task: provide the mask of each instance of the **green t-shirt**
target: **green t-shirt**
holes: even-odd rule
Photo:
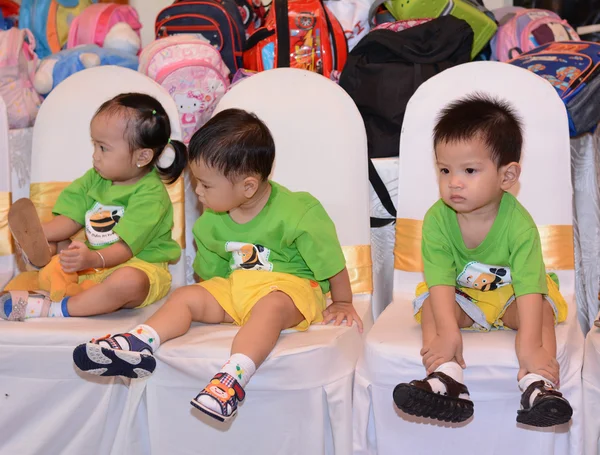
[[[151,263],[170,262],[179,259],[181,250],[176,241],[172,239],[173,215],[173,207],[166,188],[155,169],[148,173],[137,182],[130,185],[113,185],[111,181],[102,178],[93,168],[73,182],[61,192],[53,209],[53,214],[66,216],[85,227],[88,248],[101,249],[111,245],[120,240],[127,244],[135,257]]]
[[[247,223],[238,224],[232,220],[228,213],[217,213],[209,209],[205,211],[195,224],[193,231],[198,250],[194,263],[194,270],[204,281],[214,277],[228,277],[233,270],[259,270],[286,273],[319,282],[324,293],[329,291],[329,279],[345,268],[345,259],[337,235],[334,224],[318,200],[307,192],[293,192],[274,182],[270,182],[272,189],[268,202],[258,215]]]
[[[482,243],[472,250],[465,246],[458,222],[456,212],[440,200],[431,207],[424,218],[422,234],[422,255],[427,286],[444,285],[466,287],[485,291],[492,290],[504,285],[512,284],[516,297],[529,294],[548,294],[539,232],[532,218],[525,208],[509,193],[505,193],[502,198],[496,218],[490,230]]]

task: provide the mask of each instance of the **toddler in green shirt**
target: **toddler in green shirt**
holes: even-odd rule
[[[337,326],[345,320],[349,327],[355,321],[362,332],[362,323],[353,306],[349,276],[333,222],[317,199],[305,192],[293,192],[269,179],[275,156],[274,141],[266,125],[254,115],[238,109],[228,109],[219,113],[194,134],[189,145],[190,168],[197,181],[196,193],[205,210],[192,229],[198,250],[193,269],[201,280],[199,284],[179,288],[149,320],[131,331],[80,345],[74,351],[74,361],[80,369],[96,375],[136,377],[148,376],[154,371],[156,364],[153,354],[163,342],[186,334],[192,322],[231,323],[241,326],[233,341],[230,358],[210,382],[192,401],[192,405],[219,421],[227,421],[236,414],[239,402],[244,399],[246,384],[272,350],[283,329],[305,330],[313,323],[334,321]],[[326,292],[331,292],[332,304],[326,307]]]
[[[170,289],[172,279],[167,264],[180,258],[181,248],[172,237],[173,221],[173,207],[163,180],[173,182],[181,175],[187,163],[187,150],[183,143],[170,139],[171,130],[169,117],[161,104],[154,97],[139,93],[123,93],[102,104],[91,120],[90,131],[94,149],[92,157],[93,168],[65,188],[60,194],[53,208],[54,218],[42,224],[31,201],[27,199],[18,200],[9,211],[8,222],[15,241],[20,246],[25,260],[36,267],[54,267],[57,261],[65,274],[77,274],[74,278],[85,288],[82,292],[53,302],[48,294],[14,290],[0,295],[0,318],[12,321],[41,317],[91,316],[114,312],[122,308],[135,308],[149,305],[164,297]],[[71,240],[83,227],[86,241]]]
[[[484,331],[504,327],[517,330],[516,351],[519,362],[518,384],[522,392],[521,407],[517,413],[517,422],[538,427],[552,426],[568,422],[572,415],[572,407],[556,388],[559,381],[559,365],[556,359],[555,324],[566,320],[567,307],[554,278],[546,274],[537,226],[525,208],[508,192],[518,181],[521,172],[520,159],[523,139],[521,123],[508,103],[480,94],[474,94],[451,104],[442,110],[434,130],[434,143],[441,199],[432,206],[424,217],[422,232],[422,255],[426,283],[419,284],[414,304],[415,318],[421,323],[423,343],[421,353],[428,376],[422,380],[399,384],[392,393],[396,405],[406,413],[451,422],[465,422],[473,413],[473,403],[463,382],[463,370],[466,366],[463,358],[461,328]]]

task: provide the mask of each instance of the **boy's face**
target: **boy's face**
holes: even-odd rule
[[[190,168],[197,181],[196,192],[199,200],[205,208],[209,208],[216,212],[228,212],[233,209],[238,207],[246,201],[242,179],[234,183],[217,170],[208,166],[201,160],[190,163]]]
[[[485,207],[491,203],[499,202],[506,187],[506,181],[505,176],[506,166],[499,168],[491,158],[491,154],[486,144],[478,136],[465,141],[448,143],[444,142],[438,144],[435,149],[438,169],[438,178],[440,194],[444,202],[458,213],[471,213]]]

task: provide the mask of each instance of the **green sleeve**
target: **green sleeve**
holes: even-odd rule
[[[545,267],[541,247],[539,232],[536,227],[532,227],[518,236],[515,240],[511,242],[509,264],[511,271],[512,282],[516,298],[528,294],[548,294]]]
[[[53,214],[66,216],[80,224],[85,226],[85,213],[92,207],[88,207],[87,191],[93,186],[95,178],[95,172],[92,168],[81,177],[75,180],[61,192],[53,208]]]
[[[425,279],[428,288],[438,285],[456,286],[457,271],[452,248],[449,240],[443,235],[439,226],[435,218],[426,216],[423,225],[421,251],[423,262]]]
[[[131,197],[122,217],[113,230],[120,238],[131,249],[133,256],[136,256],[142,251],[164,230],[167,223],[170,230],[173,225],[172,213],[169,209],[170,202],[164,201],[157,201],[155,196],[134,196]]]
[[[345,266],[345,258],[338,239],[334,223],[320,203],[318,203],[310,208],[302,218],[297,227],[295,242],[299,252],[317,281],[323,281],[332,277],[342,271]]]
[[[195,224],[193,230],[193,234],[197,249],[197,252],[194,260],[193,267],[194,272],[203,280],[207,280],[216,277],[227,277],[231,271],[228,261],[216,253],[208,248],[202,240],[202,236],[201,234],[204,229],[202,223],[201,224],[202,216]]]

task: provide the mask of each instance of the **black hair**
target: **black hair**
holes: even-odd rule
[[[275,156],[275,146],[273,138],[266,124],[255,115],[240,109],[231,109],[221,111],[213,117],[192,136],[189,146],[189,155],[190,161],[197,161],[202,160],[207,166],[217,169],[227,178],[255,174],[266,180],[271,172]]]
[[[511,162],[519,162],[523,143],[522,128],[522,123],[512,106],[506,101],[497,99],[485,94],[473,93],[448,105],[440,112],[434,130],[434,147],[443,142],[456,142],[468,140],[478,136],[484,141],[491,153],[491,158],[498,167],[505,165]]]
[[[175,152],[174,162],[167,169],[156,166],[161,177],[168,183],[172,183],[178,179],[187,165],[187,148],[182,142],[171,139],[171,129],[169,117],[160,102],[153,97],[143,93],[123,93],[102,104],[95,114],[118,114],[128,110],[128,118],[124,133],[132,153],[136,150],[147,148],[153,150],[153,158],[147,166],[150,167],[155,165],[166,146],[170,143]]]

